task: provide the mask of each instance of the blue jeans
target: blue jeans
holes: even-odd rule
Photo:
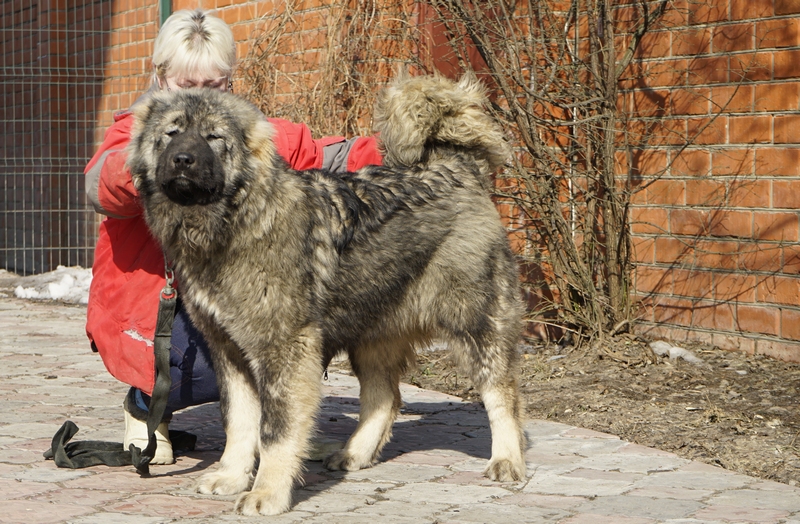
[[[185,408],[210,402],[218,401],[220,397],[208,347],[202,335],[192,324],[185,310],[179,301],[177,305],[171,336],[170,363],[170,372],[172,383],[168,398],[165,416],[169,416],[175,411]],[[135,394],[137,406],[146,410],[149,403],[149,396],[137,390]]]

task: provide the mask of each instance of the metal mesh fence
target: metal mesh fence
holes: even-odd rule
[[[145,60],[137,57],[120,57],[120,43],[127,42],[126,49],[133,50],[131,43],[151,40],[153,30],[142,26],[114,30],[114,0],[5,0],[0,19],[2,100],[0,107],[2,130],[0,173],[0,267],[21,274],[49,271],[60,265],[91,266],[98,221],[85,196],[83,170],[104,130],[111,122],[111,111],[125,108],[131,97],[121,94],[139,91],[143,85]],[[146,54],[147,49],[138,49],[139,53]]]

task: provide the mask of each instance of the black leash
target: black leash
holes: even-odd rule
[[[78,432],[78,428],[72,421],[67,420],[56,433],[52,440],[51,448],[43,453],[46,459],[53,459],[58,467],[75,469],[89,467],[97,465],[120,466],[132,465],[131,453],[124,450],[122,444],[117,442],[89,441],[75,442],[69,443],[70,439]]]
[[[126,451],[120,443],[96,441],[68,442],[78,431],[78,427],[71,421],[66,421],[53,437],[51,448],[44,453],[45,459],[53,459],[58,467],[75,469],[104,464],[110,466],[121,466],[134,465],[138,473],[143,476],[149,476],[149,465],[155,454],[157,444],[155,430],[161,422],[166,408],[171,382],[169,366],[169,355],[171,343],[171,335],[177,301],[177,291],[173,286],[175,273],[165,260],[166,286],[161,290],[154,342],[155,370],[155,385],[149,403],[146,423],[149,438],[148,445],[142,450],[131,444]],[[186,432],[170,432],[170,439],[173,444],[173,449],[194,449],[196,437]]]
[[[171,335],[177,299],[177,292],[172,286],[174,279],[174,272],[165,261],[166,284],[160,293],[160,297],[154,342],[155,368],[155,382],[148,408],[147,427],[149,439],[147,447],[142,451],[131,443],[129,449],[133,464],[142,476],[149,476],[149,464],[155,455],[156,447],[156,439],[155,432],[162,419],[166,408],[168,396],[171,385],[171,377],[169,369],[169,354],[171,343]]]

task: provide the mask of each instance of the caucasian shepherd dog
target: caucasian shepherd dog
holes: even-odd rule
[[[489,196],[490,172],[507,160],[510,149],[496,124],[483,112],[484,91],[472,76],[455,83],[439,77],[405,77],[382,93],[375,115],[386,164],[338,176],[321,170],[293,171],[276,153],[271,125],[254,106],[235,96],[208,89],[184,90],[156,95],[137,109],[128,163],[143,202],[146,221],[176,269],[185,307],[209,344],[218,378],[227,444],[218,469],[201,477],[197,490],[209,494],[241,494],[236,507],[246,515],[282,513],[290,508],[292,483],[301,473],[321,398],[321,374],[333,356],[345,351],[361,386],[359,424],[344,448],[325,459],[327,469],[353,471],[373,465],[388,440],[401,404],[398,379],[414,356],[414,349],[435,340],[446,341],[469,372],[487,410],[492,434],[492,455],[484,474],[497,481],[515,481],[525,477],[524,438],[515,372],[522,311],[516,266],[502,223]]]

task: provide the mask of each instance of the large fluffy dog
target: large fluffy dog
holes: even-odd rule
[[[447,341],[470,372],[487,409],[492,433],[492,455],[485,474],[498,481],[520,480],[525,474],[524,441],[515,373],[516,349],[521,328],[521,311],[515,263],[495,207],[488,196],[489,172],[508,157],[509,149],[497,127],[483,111],[484,94],[475,80],[467,78],[457,85],[439,77],[406,78],[384,91],[375,114],[387,164],[338,177],[322,171],[293,172],[275,152],[271,126],[253,106],[236,97],[203,88],[156,96],[137,110],[128,163],[144,204],[147,223],[175,265],[187,310],[211,346],[219,382],[227,445],[217,471],[203,475],[198,488],[201,493],[234,494],[253,488],[238,499],[237,506],[244,514],[276,514],[290,508],[292,482],[301,472],[320,399],[322,370],[336,353],[346,352],[362,388],[359,424],[344,448],[324,461],[329,469],[355,470],[373,465],[388,439],[400,406],[399,378],[416,348],[434,339]],[[260,464],[253,480],[256,458]]]

